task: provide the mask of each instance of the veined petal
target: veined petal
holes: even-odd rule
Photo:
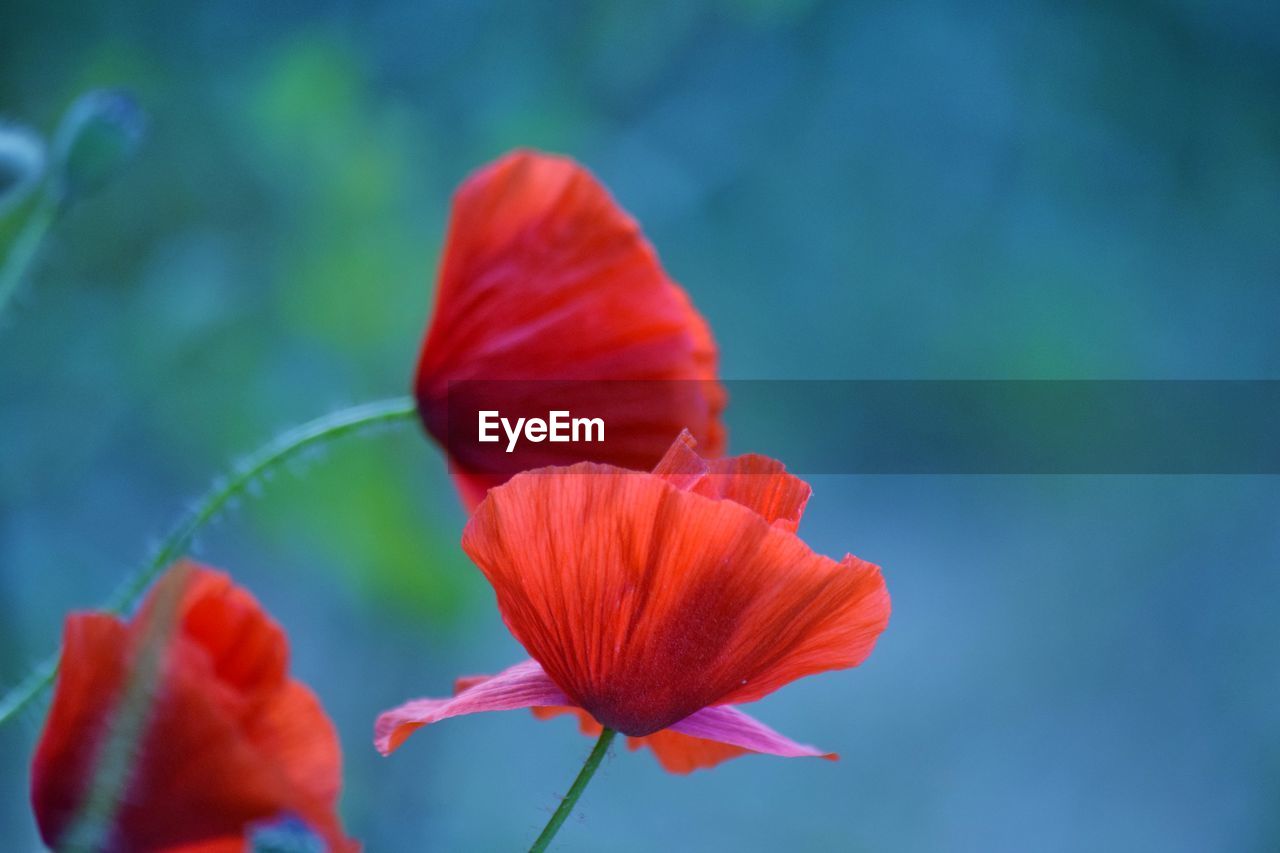
[[[566,158],[518,150],[470,175],[455,195],[433,318],[419,367],[418,385],[465,379],[714,379],[714,349],[706,326],[681,289],[666,275],[636,223],[587,170]]]
[[[687,430],[682,432],[653,470],[653,474],[666,480],[678,488],[709,497],[729,500],[747,507],[768,521],[792,532],[796,531],[812,490],[806,482],[787,472],[781,462],[759,454],[705,459],[696,452],[697,442]]]
[[[687,774],[696,769],[708,768],[740,755],[748,754],[750,750],[737,746],[683,734],[672,729],[665,729],[647,736],[627,738],[628,747],[632,752],[647,747],[652,751],[662,767],[670,773]],[[583,709],[571,706],[535,706],[530,709],[535,718],[546,720],[568,714],[575,718],[580,732],[588,737],[599,737],[603,727]],[[491,676],[476,676],[457,680],[454,688],[459,692],[488,679]]]
[[[571,704],[564,694],[535,661],[527,661],[516,665],[490,678],[465,680],[463,690],[452,698],[413,700],[380,715],[375,724],[375,747],[386,756],[397,749],[412,732],[423,726],[456,716],[481,712],[510,710],[540,706],[555,706]]]
[[[669,730],[689,736],[731,745],[749,751],[785,757],[820,757],[834,760],[839,757],[834,753],[827,753],[815,747],[798,743],[789,739],[738,709],[727,705],[705,708],[672,726]]]
[[[516,469],[575,462],[588,457],[646,471],[661,457],[672,437],[688,426],[713,456],[724,450],[724,429],[719,417],[726,397],[716,378],[716,349],[708,327],[683,291],[663,270],[654,251],[634,221],[589,172],[569,159],[519,150],[469,176],[455,195],[434,312],[417,369],[415,391],[424,425],[451,453],[466,498],[508,478],[497,472],[476,470],[449,445],[447,410],[449,382],[471,380],[587,380],[566,398],[565,388],[541,390],[531,382],[520,408],[534,413],[569,408],[606,420],[610,433],[600,457],[584,456],[582,446],[544,444],[521,447]],[[671,393],[648,394],[646,405],[635,406],[607,384],[619,380],[656,380]]]
[[[708,462],[696,452],[697,441],[687,429],[683,429],[651,471],[653,475],[667,481],[680,490],[689,490],[699,483],[711,471]]]
[[[637,750],[643,747],[650,748],[664,770],[676,774],[685,775],[695,770],[711,768],[730,759],[749,754],[751,750],[710,739],[686,735],[671,727],[641,738],[628,738],[628,749]]]
[[[599,722],[631,736],[643,736],[671,726],[706,706],[754,700],[803,675],[857,665],[868,655],[888,619],[889,601],[878,567],[850,556],[840,563],[814,553],[793,534],[741,504],[682,490],[661,477],[585,463],[566,469],[528,472],[491,491],[467,525],[462,545],[493,585],[506,625],[571,701],[550,703],[583,707]]]

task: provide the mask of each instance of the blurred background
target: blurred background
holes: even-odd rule
[[[34,273],[0,318],[0,685],[9,686],[56,645],[64,612],[99,603],[218,472],[281,429],[343,405],[407,392],[428,310],[451,190],[469,170],[517,145],[568,153],[590,166],[635,215],[715,330],[727,378],[1280,378],[1280,10],[1269,1],[964,4],[758,0],[701,4],[374,2],[93,4],[7,0],[0,29],[0,115],[50,133],[76,94],[99,85],[131,88],[151,118],[134,163],[58,224]],[[801,532],[821,553],[853,552],[884,565],[896,612],[878,650],[862,668],[798,682],[753,708],[771,726],[844,755],[839,764],[747,757],[689,777],[666,776],[648,754],[615,753],[558,839],[560,850],[1250,851],[1280,848],[1280,624],[1280,480],[1263,477],[821,477]],[[346,758],[344,819],[371,851],[524,849],[590,749],[566,718],[542,724],[519,712],[454,720],[419,734],[388,760],[370,746],[373,716],[411,696],[446,693],[455,674],[498,671],[521,656],[497,617],[490,589],[456,546],[464,519],[438,451],[412,428],[348,441],[275,480],[202,534],[197,555],[248,585],[291,633],[295,673],[314,686],[339,726]],[[28,764],[42,715],[0,729],[0,835],[7,850],[39,848],[27,800]],[[0,219],[3,252],[31,205]]]

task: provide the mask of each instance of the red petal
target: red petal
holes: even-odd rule
[[[796,531],[812,490],[806,482],[786,472],[781,462],[762,455],[752,454],[714,459],[703,459],[695,450],[696,442],[692,435],[684,430],[653,470],[654,474],[680,488],[710,497],[730,500],[748,507],[768,521],[792,532]]]
[[[550,706],[531,706],[530,710],[535,718],[542,720],[550,719],[562,715],[574,715],[578,722],[580,731],[585,735],[598,736],[603,728],[583,709],[571,706],[548,705]],[[463,677],[456,679],[454,689],[455,695],[485,682],[492,680],[495,676],[485,675]],[[528,661],[526,664],[542,669],[535,661]]]
[[[297,814],[322,833],[333,850],[356,849],[342,833],[334,810],[339,778],[339,748],[334,730],[308,689],[284,677],[287,649],[282,633],[249,595],[231,585],[224,575],[195,567],[180,567],[156,586],[137,619],[128,625],[104,614],[73,615],[67,620],[62,663],[52,709],[33,764],[33,802],[43,838],[54,845],[77,810],[103,735],[111,726],[115,708],[158,594],[189,576],[180,615],[114,830],[113,843],[121,848],[141,851],[229,842],[241,844],[247,823],[282,813]]]
[[[91,742],[107,708],[115,705],[125,672],[124,652],[128,637],[126,626],[112,616],[94,613],[69,616],[64,626],[63,651],[54,698],[33,761],[31,791],[34,811],[43,839],[51,847],[74,818],[92,770],[93,748]]]
[[[480,712],[508,710],[538,706],[555,706],[569,704],[563,692],[551,681],[537,662],[527,661],[511,667],[497,675],[483,680],[464,679],[465,689],[450,699],[423,699],[413,700],[380,715],[375,724],[375,747],[386,756],[397,749],[412,732],[423,726],[456,716]]]
[[[740,504],[680,490],[660,477],[585,463],[566,469],[525,473],[491,492],[467,525],[462,546],[490,580],[509,629],[571,700],[600,722],[629,735],[640,737],[670,726],[709,705],[756,699],[803,675],[856,665],[865,659],[888,620],[889,600],[878,567],[850,556],[838,564],[809,550],[797,537]]]
[[[696,440],[688,430],[682,430],[652,470],[653,475],[662,479],[682,490],[690,490],[702,480],[710,472],[710,465],[694,450],[697,444]]]
[[[686,774],[695,769],[712,767],[724,761],[750,752],[743,748],[687,735],[668,729],[643,737],[631,737],[627,739],[629,749],[633,751],[646,747],[650,748],[663,768],[672,773]],[[577,721],[579,730],[583,735],[595,738],[600,735],[603,727],[583,709],[571,706],[536,706],[529,709],[536,718],[546,720],[563,715],[573,715]],[[471,685],[484,681],[489,676],[480,676],[458,680]]]
[[[284,632],[247,591],[235,585],[226,574],[210,571],[194,571],[183,598],[181,632],[185,638],[200,645],[209,656],[219,680],[246,694],[275,691],[284,685],[287,677],[288,645]]]
[[[682,289],[667,276],[638,226],[589,172],[568,159],[524,151],[506,156],[469,177],[456,193],[432,321],[419,363],[415,388],[425,426],[441,443],[449,446],[446,404],[450,380],[673,380],[696,383],[692,393],[676,393],[664,404],[635,406],[607,386],[578,386],[570,409],[604,418],[611,433],[600,460],[648,470],[663,454],[672,436],[689,426],[713,456],[723,449],[724,431],[719,418],[725,395],[716,379],[716,351],[708,328]],[[581,445],[525,445],[530,464],[517,460],[519,469],[584,459]],[[568,406],[564,387],[539,391],[531,385],[525,407],[543,413]],[[502,482],[507,476],[468,469],[467,459],[454,459],[469,493]]]
[[[548,707],[535,707],[530,710],[536,718],[544,720],[567,714],[572,715],[577,719],[579,731],[586,736],[597,737],[601,734],[603,727],[583,709],[571,706],[550,706]]]
[[[173,847],[168,848],[164,853],[245,853],[245,840],[240,837],[232,837],[217,840]]]
[[[698,769],[711,768],[723,762],[751,752],[744,748],[707,739],[689,736],[669,728],[641,738],[628,738],[629,749],[636,750],[646,746],[651,749],[662,767],[669,772],[683,775]]]
[[[628,737],[628,748],[633,751],[646,747],[650,748],[663,768],[669,772],[680,774],[686,774],[696,769],[709,768],[735,757],[746,754],[749,750],[736,746],[683,734],[672,729],[665,729],[653,734],[641,737]],[[598,737],[603,727],[583,709],[569,706],[555,707],[536,707],[531,710],[538,719],[548,719],[565,714],[573,714],[577,719],[580,733],[592,737]]]
[[[309,825],[333,844],[342,837],[342,831],[336,815],[336,805],[341,791],[342,763],[337,731],[314,693],[301,682],[291,679],[248,723],[246,734],[260,757],[266,757],[275,764],[288,786],[299,795],[293,810]]]
[[[709,768],[732,758],[754,752],[759,752],[787,757],[814,756],[835,759],[834,755],[791,741],[740,711],[726,706],[702,710],[673,727],[645,736],[628,738],[628,748],[633,751],[646,747],[651,749],[660,763],[669,773],[686,774],[696,769]],[[591,737],[598,737],[603,728],[585,709],[565,705],[543,706],[535,705],[530,708],[536,718],[544,720],[569,714],[576,718],[580,732]],[[482,675],[459,678],[454,684],[457,693],[470,690],[496,677]],[[536,662],[531,661],[521,665],[540,668]]]
[[[465,470],[459,465],[455,463],[451,467],[451,475],[457,489],[463,505],[469,513],[479,504],[491,486],[497,484],[496,479],[492,476],[469,472]]]

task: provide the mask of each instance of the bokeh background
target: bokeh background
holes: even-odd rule
[[[100,4],[6,0],[0,32],[0,114],[49,132],[76,93],[102,85],[131,87],[151,116],[150,134],[132,167],[60,224],[34,275],[0,320],[0,684],[9,685],[55,645],[64,612],[98,603],[218,471],[283,428],[345,404],[406,392],[428,310],[451,190],[470,169],[517,145],[570,153],[590,166],[642,222],[670,270],[713,323],[728,378],[1277,378],[1280,368],[1280,12],[1273,2],[950,3],[777,0],[708,3],[190,2]],[[666,776],[648,754],[615,753],[556,844],[567,850],[1244,851],[1280,848],[1279,481],[1263,477],[822,477],[801,531],[820,552],[852,551],[884,565],[896,609],[891,626],[866,666],[801,682],[760,703],[758,715],[788,734],[842,752],[839,764],[748,757],[686,778]],[[520,656],[496,615],[490,590],[456,547],[463,520],[439,453],[413,428],[343,443],[271,482],[200,537],[198,555],[249,585],[292,634],[295,671],[315,687],[339,725],[346,757],[345,820],[371,851],[521,849],[537,832],[590,746],[566,719],[541,724],[521,713],[458,719],[420,734],[390,760],[375,755],[369,737],[374,714],[410,696],[446,692],[455,674],[496,671]],[[6,851],[38,848],[25,790],[38,713],[0,731],[0,838]],[[10,241],[26,210],[0,221],[0,247]],[[830,442],[859,440],[831,423]]]

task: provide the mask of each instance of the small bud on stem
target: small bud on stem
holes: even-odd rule
[[[135,154],[144,134],[146,122],[145,114],[134,97],[123,89],[104,89],[87,92],[76,99],[66,111],[54,137],[55,191],[59,205],[65,206],[90,195],[105,186]]]
[[[0,125],[0,215],[22,203],[43,177],[46,165],[46,156],[44,143],[36,133],[23,127]]]

